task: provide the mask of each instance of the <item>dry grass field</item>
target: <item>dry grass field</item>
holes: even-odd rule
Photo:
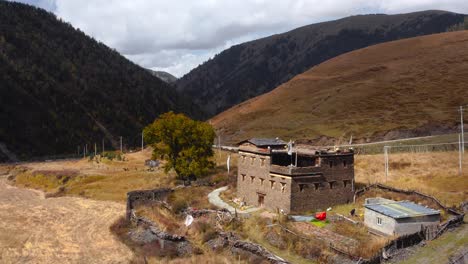
[[[50,199],[46,199],[43,192],[13,187],[6,183],[6,177],[2,176],[0,182],[0,263],[129,263],[134,257],[133,252],[116,238],[109,229],[110,225],[115,222],[125,209],[125,205],[119,203],[93,200],[74,197],[62,197]]]
[[[0,246],[10,249],[2,254],[4,260],[13,260],[24,259],[27,254],[31,258],[54,263],[51,253],[79,260],[87,258],[86,254],[68,254],[69,247],[79,251],[87,248],[82,243],[94,244],[93,237],[110,241],[115,239],[108,237],[109,227],[113,221],[124,214],[124,203],[127,192],[136,189],[147,189],[165,186],[174,186],[173,174],[166,175],[160,168],[149,172],[143,162],[151,156],[150,148],[145,151],[125,154],[125,161],[115,161],[103,160],[99,162],[86,160],[61,161],[21,164],[15,168],[7,167],[11,172],[16,174],[16,186],[45,190],[46,196],[59,197],[50,199],[38,198],[29,201],[32,192],[44,197],[41,192],[18,189],[10,189],[19,194],[12,195],[1,188],[0,206],[16,213],[2,216],[4,228],[13,228],[15,236],[0,235]],[[385,180],[383,155],[355,155],[355,172],[357,187],[374,182],[381,182],[398,188],[418,190],[435,196],[447,205],[457,205],[468,198],[468,182],[464,179],[468,174],[458,175],[457,152],[434,152],[430,153],[403,153],[390,155],[390,175]],[[286,248],[279,249],[263,239],[264,232],[258,232],[260,227],[256,217],[245,221],[240,230],[245,238],[260,243],[273,252],[296,263],[308,263],[296,252],[319,254],[307,251],[307,243],[290,238]],[[200,231],[187,233],[182,224],[183,220],[163,210],[148,207],[138,209],[139,213],[160,222],[162,227],[166,230],[188,235],[200,248],[204,248],[203,243],[213,233],[207,225],[201,224],[196,229]],[[203,186],[189,190],[180,189],[169,199],[173,206],[182,208],[189,206],[197,208],[210,207],[206,197],[207,193],[214,188]],[[163,259],[169,263],[231,263],[235,260],[227,254],[212,254],[205,250],[202,255],[181,259]],[[217,183],[222,185],[228,182],[234,188],[233,181],[227,180],[226,165],[227,152],[216,152],[215,157],[218,166],[210,177],[210,182]],[[366,240],[363,232],[344,226],[338,227],[329,224],[328,229],[342,235],[351,236],[355,233],[357,241]],[[135,250],[115,240],[111,245],[128,259],[144,263],[144,259],[128,250]],[[50,245],[54,248],[48,256],[37,253],[38,248],[27,243],[31,235],[36,236],[35,244],[46,246]],[[58,230],[65,230],[58,237],[70,244],[55,242],[44,235],[45,242],[37,237],[51,231],[53,235]],[[332,212],[346,214],[357,205],[350,204],[335,207]],[[231,153],[231,172],[229,177],[233,179],[236,174],[237,155]],[[93,234],[84,233],[80,240],[73,240],[81,230],[74,226],[83,227],[93,230]],[[381,245],[382,241],[376,241],[359,254],[366,256],[375,249],[370,247]],[[92,212],[106,214],[106,222],[96,222]],[[89,247],[90,254],[98,259],[104,257]],[[161,259],[149,256],[148,263],[158,263]],[[47,209],[37,209],[37,203],[47,203]],[[11,199],[25,192],[28,193],[25,198]],[[459,247],[465,245],[457,239],[454,243]],[[320,257],[329,258],[325,249]],[[463,163],[468,172],[468,159]],[[23,219],[35,219],[32,223]],[[18,201],[24,199],[27,205]],[[51,219],[57,220],[57,227]],[[2,197],[6,199],[2,205]],[[44,225],[50,221],[52,225]],[[357,203],[363,203],[361,198]]]
[[[165,174],[162,169],[156,169],[153,171],[148,171],[148,167],[144,167],[144,160],[151,158],[151,149],[146,149],[142,152],[138,152],[125,154],[125,161],[122,161],[102,159],[98,162],[86,159],[67,161],[62,161],[31,163],[25,164],[16,169],[17,172],[15,184],[18,186],[39,189],[52,194],[78,196],[99,200],[107,200],[124,202],[126,198],[126,193],[133,190],[144,189],[152,189],[164,186],[173,186],[173,173]]]
[[[389,161],[390,165],[388,178],[386,179],[384,171],[384,155],[359,155],[355,156],[355,177],[357,183],[367,184],[378,182],[402,189],[416,190],[436,197],[444,204],[450,206],[457,206],[462,202],[468,200],[468,156],[465,156],[463,164],[464,170],[462,175],[459,174],[458,163],[458,152],[429,152],[425,153],[407,153],[389,154]]]

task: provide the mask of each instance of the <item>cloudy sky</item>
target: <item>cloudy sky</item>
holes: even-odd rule
[[[47,9],[59,17],[118,51],[131,60],[142,66],[156,70],[163,70],[180,77],[221,51],[235,44],[286,31],[304,25],[358,14],[381,13],[391,14],[434,9],[444,10],[468,14],[468,0],[295,0],[129,0],[20,0],[23,2]]]

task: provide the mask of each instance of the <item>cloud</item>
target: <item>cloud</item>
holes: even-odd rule
[[[172,0],[91,0],[83,1],[61,0],[23,0],[27,2],[48,9],[66,21],[109,46],[116,49],[128,58],[143,66],[157,70],[166,70],[179,77],[186,73],[191,69],[231,45],[285,31],[304,25],[357,14],[374,13],[393,13],[408,12],[432,9],[439,9],[468,14],[468,5],[465,0],[372,0],[241,0],[208,0],[192,1]]]

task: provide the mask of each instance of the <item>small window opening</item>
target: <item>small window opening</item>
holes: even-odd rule
[[[307,189],[307,184],[299,184],[300,193],[301,192],[303,192],[306,187]]]
[[[314,183],[314,186],[315,190],[318,190],[320,186],[320,184],[318,183]]]
[[[343,162],[343,167],[345,168],[349,167],[347,166],[347,162],[345,159]]]
[[[382,225],[382,218],[378,217],[377,218],[377,225]]]
[[[271,180],[270,181],[270,185],[271,189],[275,189],[274,188],[275,181]]]
[[[263,186],[264,180],[263,178],[260,178],[260,182],[261,186]]]
[[[265,159],[263,157],[261,160],[261,166],[262,166],[266,165],[263,163],[265,163]]]
[[[255,157],[251,157],[251,165],[255,164],[254,163]]]
[[[245,180],[246,175],[244,174],[240,175],[242,176],[242,181],[246,181]]]
[[[286,183],[282,183],[281,181],[281,189],[282,193],[284,193],[286,185]]]
[[[255,176],[250,176],[251,180],[251,183],[253,183],[255,178]]]
[[[329,161],[329,167],[332,168],[333,166],[333,161]]]
[[[245,161],[246,156],[244,155],[242,155],[242,163],[246,162]]]
[[[333,188],[335,184],[334,180],[333,182],[329,182],[330,188],[330,189],[334,189]]]

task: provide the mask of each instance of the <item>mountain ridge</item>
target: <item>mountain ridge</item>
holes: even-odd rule
[[[375,44],[398,39],[428,34],[444,32],[450,27],[463,21],[465,15],[442,11],[433,10],[405,14],[389,15],[380,14],[374,15],[359,15],[300,27],[287,32],[270,36],[236,45],[222,52],[185,75],[177,81],[178,90],[190,95],[197,104],[207,112],[209,116],[217,113],[241,102],[271,90],[311,67],[338,55],[354,50]]]
[[[174,83],[178,80],[178,78],[167,72],[163,71],[156,71],[149,69],[149,70],[151,73],[152,74],[165,82],[169,84],[173,84]]]
[[[468,79],[468,35],[466,31],[436,34],[394,41],[375,45],[343,54],[313,67],[273,90],[237,105],[212,118],[212,123],[225,143],[235,143],[250,137],[281,137],[302,140],[320,144],[333,144],[343,139],[352,138],[361,142],[378,139],[395,139],[401,136],[408,137],[452,132],[456,131],[459,120],[458,105],[467,104],[463,101],[468,95],[465,85]]]
[[[190,100],[177,92],[174,88],[124,57],[117,52],[60,20],[53,14],[42,9],[20,3],[0,1],[0,80],[2,84],[0,88],[0,142],[20,159],[26,159],[37,156],[77,153],[87,144],[90,151],[95,143],[100,147],[103,139],[107,149],[118,144],[120,135],[124,138],[124,146],[129,147],[138,145],[142,128],[153,120],[160,114],[171,110],[185,113],[195,118],[200,118],[199,108],[192,104]],[[0,150],[0,160],[8,160],[7,155]]]

